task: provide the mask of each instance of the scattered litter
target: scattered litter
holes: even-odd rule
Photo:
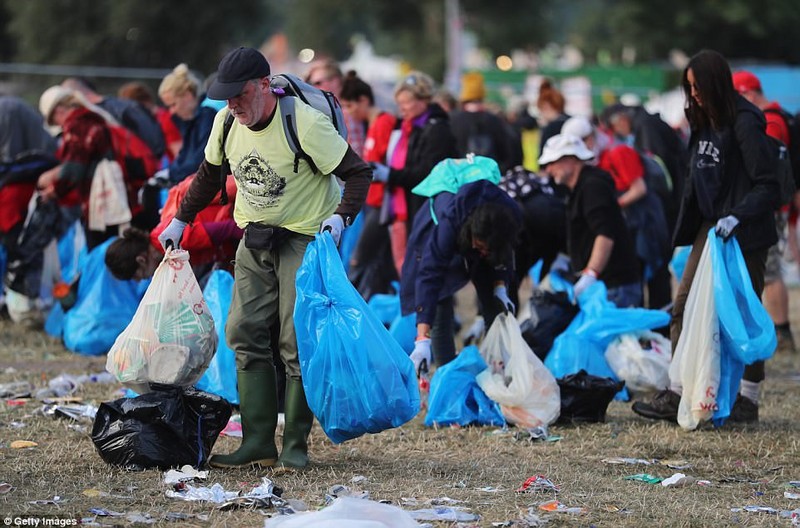
[[[680,470],[689,469],[693,465],[684,460],[675,460],[669,459],[667,460],[660,460],[654,461],[661,465],[668,467],[672,469]]]
[[[446,496],[442,496],[444,497],[434,498],[429,500],[429,503],[433,506],[442,506],[459,504],[465,501],[450,498]]]
[[[48,387],[36,391],[36,398],[41,400],[52,397],[58,397],[71,396],[77,391],[81,384],[77,377],[63,373],[48,382]]]
[[[653,462],[649,460],[637,458],[612,457],[603,459],[602,462],[608,464],[634,464],[651,465]]]
[[[101,508],[90,508],[88,511],[93,514],[98,516],[107,517],[119,517],[125,515],[125,513],[108,510]]]
[[[367,482],[367,477],[362,475],[356,475],[358,476],[354,476],[351,480],[351,483],[356,484],[362,484]]]
[[[208,471],[198,471],[189,465],[185,465],[179,469],[181,470],[169,470],[164,475],[164,483],[172,485],[181,482],[186,482],[196,480],[196,479],[205,480],[208,475]]]
[[[479,491],[487,493],[498,493],[504,491],[502,488],[498,488],[490,486],[485,486],[487,487],[475,488],[476,491]]]
[[[8,493],[15,489],[14,488],[13,486],[7,483],[3,482],[4,483],[0,483],[0,495],[3,495]]]
[[[32,441],[24,440],[15,440],[10,443],[9,447],[13,449],[21,449],[30,448],[38,446],[38,443]]]
[[[325,500],[326,504],[331,504],[335,499],[343,497],[351,497],[361,499],[365,499],[369,498],[369,492],[367,491],[356,492],[347,486],[340,484],[336,484],[329,488],[325,495]]]
[[[478,520],[479,516],[468,512],[458,508],[446,507],[438,507],[436,508],[419,509],[408,512],[413,519],[417,521],[434,521],[457,522],[473,522]]]
[[[81,405],[68,405],[46,404],[41,407],[41,412],[46,415],[56,418],[68,418],[76,421],[80,421],[83,419],[94,420],[98,411],[98,407],[89,404]]]
[[[800,508],[792,510],[778,510],[772,507],[753,505],[749,505],[742,508],[731,508],[731,512],[737,513],[740,512],[761,513],[774,515],[792,520],[792,525],[796,526],[800,525]]]
[[[787,491],[784,492],[784,497],[788,499],[796,500],[800,500],[800,493],[795,493]]]
[[[418,505],[418,501],[416,498],[412,497],[401,497],[400,501],[401,505],[406,506],[416,506]]]
[[[135,512],[131,512],[126,515],[126,520],[131,523],[154,524],[157,520],[147,513]]]
[[[31,397],[32,393],[35,388],[30,382],[20,381],[22,382],[15,382],[0,384],[0,398],[15,399]]]
[[[103,497],[107,497],[111,494],[92,488],[90,489],[86,489],[82,491],[82,495],[91,498]]]
[[[538,493],[553,492],[558,493],[560,490],[558,485],[543,475],[536,475],[528,478],[516,491],[518,493],[522,492],[533,493]]]
[[[221,431],[220,435],[224,436],[241,438],[243,435],[242,428],[241,419],[240,415],[233,415],[229,420],[225,428]]]
[[[663,479],[647,473],[641,473],[639,474],[631,475],[623,477],[623,480],[628,480],[639,481],[644,482],[650,484],[656,484],[661,483]]]
[[[789,487],[793,487],[800,488],[800,481],[790,481],[788,484]]]
[[[454,488],[465,488],[467,487],[467,483],[465,480],[461,480],[453,485]]]
[[[661,481],[661,485],[665,487],[684,487],[695,483],[696,479],[693,477],[688,477],[682,473],[676,473],[671,476]]]
[[[24,405],[30,400],[24,399],[8,399],[7,401],[6,399],[6,404],[10,406],[19,406]]]
[[[609,513],[631,514],[634,513],[626,508],[620,507],[614,504],[605,504],[602,509]]]
[[[29,501],[29,505],[30,504],[41,506],[46,505],[58,505],[65,502],[60,496],[55,496],[51,499],[44,499]]]
[[[263,476],[261,485],[254,488],[248,493],[243,495],[235,491],[226,491],[218,482],[209,487],[195,487],[184,482],[179,482],[174,485],[175,490],[167,490],[166,495],[171,498],[175,498],[188,501],[199,501],[212,502],[218,504],[218,508],[224,510],[239,508],[268,508],[279,505],[283,506],[286,502],[279,498],[283,490],[275,485],[267,478]]]
[[[546,425],[539,426],[520,430],[514,433],[513,437],[515,441],[546,442],[556,442],[562,439],[562,436],[550,435]]]
[[[549,512],[560,513],[564,513],[578,515],[585,513],[584,508],[580,507],[568,507],[562,503],[557,500],[553,500],[541,504],[537,507],[541,510]]]
[[[180,521],[185,521],[190,519],[195,518],[202,521],[207,521],[209,517],[207,514],[195,514],[179,512],[168,512],[163,515],[163,519],[167,521],[175,522]]]
[[[19,429],[25,427],[26,425],[25,423],[16,421],[13,421],[6,424],[9,428]]]

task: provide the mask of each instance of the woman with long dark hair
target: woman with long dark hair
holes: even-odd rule
[[[776,176],[776,162],[766,134],[766,122],[762,112],[734,90],[730,68],[724,57],[713,50],[704,50],[693,56],[683,72],[682,85],[686,98],[685,113],[691,129],[689,178],[685,187],[674,236],[674,246],[688,245],[692,247],[674,302],[669,333],[674,347],[682,331],[685,304],[709,230],[715,226],[716,235],[728,240],[732,235],[737,238],[755,292],[760,296],[764,286],[765,265],[768,248],[777,241],[774,212],[779,207],[779,186]],[[759,383],[764,380],[764,363],[758,362],[745,368],[740,391],[731,413],[730,421],[753,422],[758,420]],[[676,422],[682,387],[673,380],[670,389],[659,392],[651,401],[634,403],[633,410],[642,416]]]

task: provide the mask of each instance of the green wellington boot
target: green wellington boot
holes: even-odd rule
[[[301,379],[287,377],[285,405],[285,424],[283,438],[283,445],[281,454],[275,466],[281,472],[289,471],[306,467],[308,463],[308,445],[307,441],[313,424],[314,416],[308,405]]]
[[[217,468],[235,468],[257,466],[264,468],[271,467],[277,462],[277,448],[275,442],[275,431],[277,424],[277,407],[276,374],[274,369],[267,371],[238,371],[238,386],[243,439],[240,446],[235,452],[225,455],[213,455],[209,461],[209,466]]]

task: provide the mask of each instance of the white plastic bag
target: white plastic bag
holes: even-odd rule
[[[129,223],[132,217],[128,202],[122,169],[117,161],[110,159],[103,159],[97,164],[92,178],[89,197],[88,220],[88,229],[92,231],[105,231],[108,226],[123,225]]]
[[[319,511],[274,516],[263,523],[265,528],[279,527],[285,528],[411,528],[420,526],[407,512],[395,506],[376,502],[371,500],[351,497],[339,497],[331,505]]]
[[[151,282],[130,323],[117,338],[108,354],[106,369],[125,385],[139,393],[148,392],[147,382],[186,386],[193,385],[203,374],[216,351],[218,340],[213,319],[189,263],[189,253],[183,250],[172,250],[167,253],[155,272]]]
[[[493,323],[480,347],[480,352],[489,367],[476,377],[478,385],[490,398],[498,403],[506,420],[520,427],[532,428],[550,424],[558,418],[561,404],[559,387],[554,377],[523,339],[518,322],[514,317],[500,314]]]
[[[693,430],[702,422],[711,418],[717,406],[716,399],[720,381],[720,357],[719,326],[714,296],[714,287],[710,243],[704,247],[692,285],[689,292],[683,317],[683,329],[675,349],[674,357],[669,370],[669,376],[672,381],[678,381],[682,386],[683,390],[678,412],[678,424],[686,430]]]
[[[605,357],[616,376],[620,379],[625,381],[628,389],[638,393],[643,393],[657,391],[669,387],[669,370],[672,354],[671,342],[660,334],[648,330],[640,332],[623,334],[614,339],[608,346],[605,352]]]

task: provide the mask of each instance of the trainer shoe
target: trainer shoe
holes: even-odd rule
[[[676,423],[681,396],[672,390],[666,389],[657,393],[651,398],[650,402],[635,402],[632,406],[632,410],[636,413],[644,417],[652,419],[661,419]]]
[[[729,421],[739,423],[756,423],[759,421],[758,414],[758,404],[748,398],[738,394],[730,413]]]

